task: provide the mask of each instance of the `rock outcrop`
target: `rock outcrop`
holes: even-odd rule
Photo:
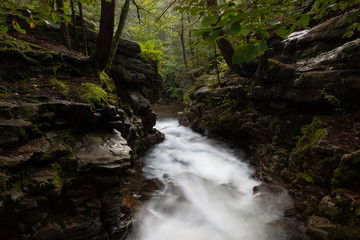
[[[141,51],[138,44],[123,40],[115,58],[114,69],[120,68],[122,73],[111,74],[109,78],[92,72],[89,58],[77,53],[71,52],[55,42],[30,34],[24,35],[10,34],[23,40],[9,40],[0,38],[0,49],[5,57],[0,60],[1,99],[0,108],[0,239],[16,240],[21,239],[34,239],[39,240],[56,239],[60,240],[123,239],[131,226],[134,208],[141,197],[139,193],[142,183],[139,155],[155,144],[163,140],[164,136],[153,127],[156,121],[156,114],[152,109],[150,103],[158,99],[161,82],[156,69],[140,59]]]
[[[289,194],[294,198],[294,208],[287,211],[286,215],[307,221],[306,234],[312,239],[360,239],[359,198],[360,200],[358,162],[360,142],[360,114],[358,93],[360,89],[359,59],[360,49],[358,34],[350,38],[341,38],[348,30],[347,14],[326,21],[310,30],[294,33],[278,45],[273,46],[277,52],[271,53],[266,72],[266,79],[262,85],[255,86],[251,80],[241,79],[237,83],[232,82],[221,88],[214,86],[197,88],[188,95],[187,106],[178,118],[181,123],[203,133],[230,141],[248,150],[253,164],[259,166],[259,172],[254,176],[268,183],[284,183],[289,190]]]

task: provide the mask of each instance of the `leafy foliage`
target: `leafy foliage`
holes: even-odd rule
[[[279,1],[275,0],[259,1],[231,1],[215,6],[207,7],[204,1],[182,0],[181,7],[176,8],[181,12],[186,11],[193,15],[199,15],[203,16],[202,21],[202,27],[196,30],[195,33],[205,39],[209,44],[222,38],[236,41],[240,43],[235,49],[235,53],[233,57],[233,63],[241,63],[248,62],[262,55],[268,50],[267,41],[271,36],[275,34],[283,38],[285,38],[295,30],[297,26],[306,27],[309,22],[309,16],[298,11],[295,7],[296,1]]]
[[[161,64],[163,60],[163,52],[159,50],[155,49],[155,43],[151,40],[150,40],[145,43],[146,44],[139,43],[141,48],[142,54],[142,58],[143,56],[146,60],[154,62],[158,64]]]
[[[69,15],[70,11],[69,6],[69,2],[65,1],[65,5],[62,9],[65,13],[60,13],[54,10],[49,1],[43,0],[38,0],[32,1],[30,0],[20,1],[2,0],[0,3],[0,33],[6,33],[9,29],[11,27],[22,34],[26,34],[26,28],[34,28],[37,26],[46,25],[53,28],[60,28],[60,25],[62,22],[67,23],[71,22]],[[96,4],[96,1],[84,0],[79,0],[81,3],[89,5],[90,4]],[[19,20],[23,21],[20,25]]]

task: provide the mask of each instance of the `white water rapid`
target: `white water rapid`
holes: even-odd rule
[[[291,204],[290,198],[284,193],[266,196],[253,194],[253,187],[259,185],[260,182],[250,177],[254,171],[244,160],[244,156],[237,151],[230,149],[226,145],[203,136],[186,127],[178,126],[176,118],[167,118],[159,121],[156,126],[166,136],[166,140],[153,148],[143,159],[145,178],[150,179],[156,178],[163,182],[165,187],[155,194],[152,199],[148,200],[137,214],[137,223],[127,240],[281,240],[287,237],[273,229],[270,223],[282,218],[283,210]]]

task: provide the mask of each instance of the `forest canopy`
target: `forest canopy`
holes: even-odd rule
[[[295,31],[305,29],[315,22],[319,22],[335,12],[339,13],[349,11],[359,5],[360,0],[348,1],[326,0],[211,0],[163,0],[159,1],[139,0],[41,0],[34,1],[25,0],[3,0],[0,4],[0,34],[6,34],[10,30],[15,30],[23,34],[32,29],[42,26],[60,29],[68,48],[88,54],[86,39],[86,23],[90,23],[99,33],[98,46],[89,53],[100,70],[110,71],[113,56],[120,38],[124,37],[140,43],[143,49],[143,55],[147,61],[154,61],[160,68],[160,72],[163,76],[171,94],[183,84],[177,80],[179,73],[184,81],[193,81],[194,76],[211,70],[228,68],[240,76],[262,81],[264,77],[264,69],[267,59],[267,53],[272,50],[269,43],[275,39],[284,39]],[[350,31],[343,36],[350,37],[360,29],[358,21],[359,13],[355,11],[349,15]],[[77,41],[76,46],[71,46],[69,28],[74,28]]]

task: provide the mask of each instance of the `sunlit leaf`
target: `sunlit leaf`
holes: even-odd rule
[[[250,30],[245,28],[242,28],[241,31],[241,33],[243,36],[247,36],[250,32]]]
[[[18,23],[16,22],[18,21],[13,21],[12,24],[13,28],[17,31],[23,34],[26,34],[26,30],[22,29]]]
[[[69,17],[65,15],[64,14],[63,19],[67,22],[71,22],[71,21],[70,17]]]

